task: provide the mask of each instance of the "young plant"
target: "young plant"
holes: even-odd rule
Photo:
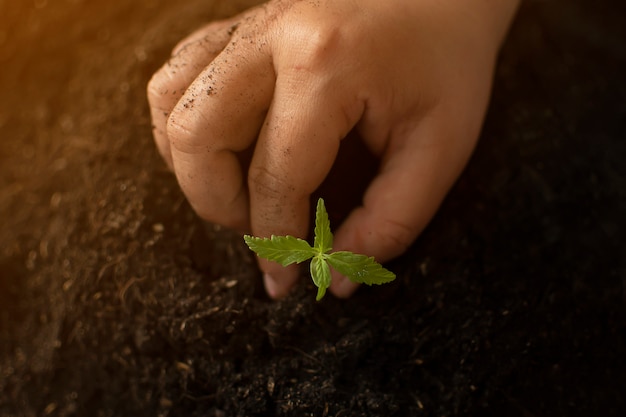
[[[386,269],[371,257],[346,251],[331,252],[333,243],[333,237],[327,212],[322,197],[317,202],[313,247],[307,241],[291,236],[272,236],[268,238],[262,238],[245,235],[244,239],[249,248],[262,258],[273,261],[285,266],[310,260],[310,273],[314,283],[318,288],[316,300],[321,300],[330,284],[331,280],[330,266],[331,267],[354,282],[368,285],[388,283],[395,279],[395,274]]]

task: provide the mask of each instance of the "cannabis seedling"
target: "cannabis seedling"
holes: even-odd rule
[[[262,238],[245,235],[244,239],[249,248],[262,258],[273,261],[285,266],[310,260],[310,273],[314,283],[318,288],[316,300],[321,300],[330,284],[331,280],[331,274],[329,265],[334,269],[354,282],[370,285],[388,283],[395,279],[395,274],[386,269],[371,257],[346,251],[331,252],[333,243],[333,237],[327,212],[322,197],[317,202],[313,248],[307,241],[291,236],[272,236],[268,238]]]

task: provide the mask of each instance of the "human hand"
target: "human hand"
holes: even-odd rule
[[[333,250],[346,250],[366,254],[383,262],[403,253],[430,220],[465,165],[477,140],[490,94],[492,74],[497,51],[519,0],[469,0],[444,2],[436,0],[398,0],[393,2],[337,0],[274,0],[228,20],[211,23],[177,45],[171,58],[154,76],[147,87],[157,146],[195,211],[206,220],[260,236],[283,235],[306,237],[309,227],[309,197],[323,181],[332,166],[342,140],[355,126],[367,147],[381,159],[380,170],[365,192],[362,206],[353,210],[337,231]],[[268,294],[276,299],[285,295],[297,277],[297,270],[259,259]],[[349,296],[357,286],[343,277],[334,276],[330,291],[341,297]],[[239,154],[253,148],[252,160],[242,165]]]

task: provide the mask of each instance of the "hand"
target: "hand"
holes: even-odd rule
[[[183,40],[174,50],[172,58],[154,76],[147,86],[156,144],[195,211],[204,219],[259,236],[286,235],[306,237],[309,229],[309,197],[323,181],[332,166],[343,138],[356,126],[368,149],[381,158],[380,170],[365,192],[362,206],[353,210],[337,231],[334,249],[365,253],[383,262],[403,253],[430,220],[465,165],[476,143],[488,101],[497,51],[519,0],[396,0],[392,2],[340,0],[274,0],[228,20],[212,23]],[[268,293],[275,298],[284,296],[297,278],[297,270],[260,260]],[[340,297],[349,296],[357,287],[342,277],[334,276],[331,292]],[[240,154],[246,150],[254,150],[249,165],[241,162]]]

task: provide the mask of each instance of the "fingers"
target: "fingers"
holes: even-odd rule
[[[184,49],[200,41],[208,41],[212,42],[214,46],[218,47],[219,49],[215,55],[221,51],[228,42],[236,29],[242,17],[241,14],[230,18],[212,22],[193,32],[185,38],[180,41],[172,50],[172,56],[176,56]]]
[[[381,171],[368,188],[364,197],[363,206],[354,210],[339,228],[335,236],[334,250],[348,250],[373,256],[380,262],[385,262],[403,253],[421,232],[434,215],[447,193],[469,158],[474,142],[470,140],[458,141],[457,136],[464,133],[450,129],[442,112],[435,112],[422,121],[418,128],[410,133],[410,137],[392,142],[382,165]],[[359,286],[333,271],[333,278],[330,289],[333,294],[339,297],[349,297]]]
[[[247,189],[236,152],[243,151],[254,142],[260,129],[271,100],[275,79],[270,55],[260,46],[234,39],[196,78],[173,109],[167,121],[167,131],[174,170],[181,188],[195,211],[204,219],[243,231],[249,231],[249,215]]]
[[[330,89],[307,78],[292,78],[286,75],[277,85],[272,105],[260,134],[248,175],[252,231],[256,236],[287,235],[306,238],[309,228],[309,196],[321,183],[329,172],[337,153],[341,141],[360,117],[358,111],[345,111],[343,95],[336,88]],[[297,268],[284,268],[275,263],[260,260],[260,267],[265,272],[264,282],[269,295],[274,298],[279,298],[287,294],[297,277]]]
[[[183,95],[187,88],[209,63],[219,54],[229,41],[231,37],[231,29],[235,21],[231,19],[210,24],[195,32],[176,46],[170,59],[163,67],[156,72],[148,84],[147,90],[153,126],[154,138],[159,152],[166,162],[170,169],[172,169],[172,161],[169,142],[166,130],[167,121],[173,109]]]

